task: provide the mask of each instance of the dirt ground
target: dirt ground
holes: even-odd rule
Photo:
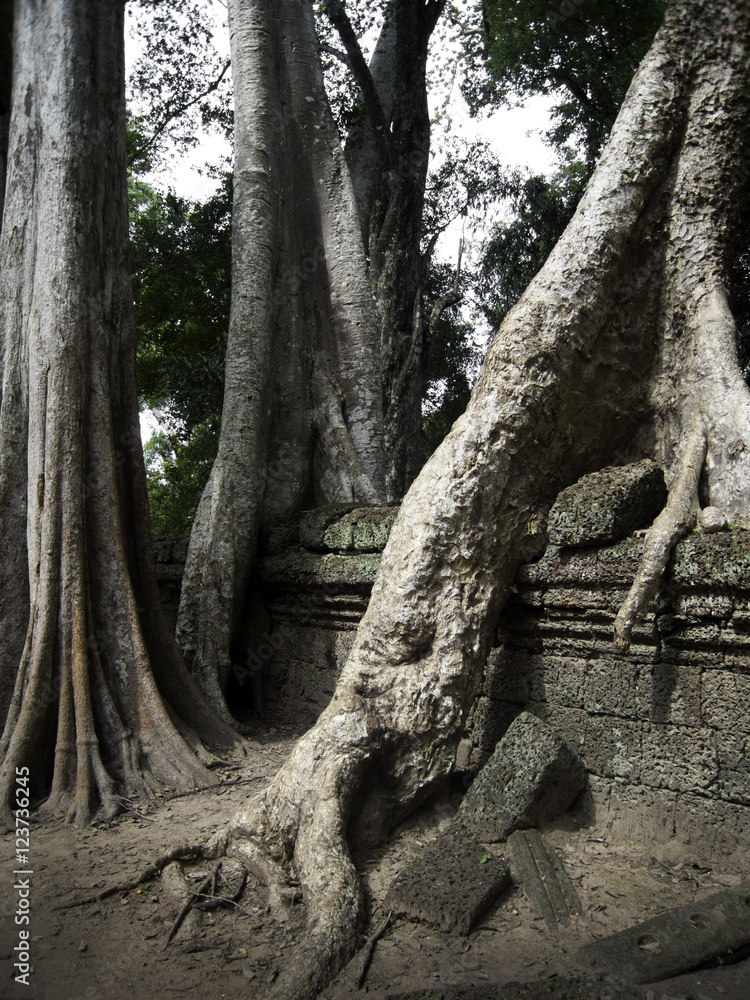
[[[284,963],[293,959],[293,944],[305,924],[302,904],[280,925],[266,915],[263,887],[251,879],[239,904],[209,913],[192,913],[169,946],[165,941],[180,905],[181,875],[173,869],[134,892],[117,894],[101,902],[59,911],[58,906],[135,876],[151,861],[177,844],[203,840],[228,821],[238,806],[264,786],[284,760],[301,728],[280,715],[268,714],[254,736],[251,755],[233,768],[217,769],[217,779],[235,783],[190,794],[144,802],[110,823],[79,830],[54,817],[32,826],[30,850],[30,986],[14,982],[19,929],[14,918],[18,901],[14,834],[0,839],[0,997],[10,1000],[140,1000],[186,996],[232,1000],[262,1000]],[[606,832],[586,825],[574,813],[543,834],[559,853],[581,899],[583,914],[569,927],[553,934],[514,883],[466,937],[441,932],[428,924],[402,918],[394,919],[377,942],[362,988],[356,985],[359,961],[355,959],[321,995],[322,1000],[433,998],[592,997],[638,997],[638,990],[620,991],[605,983],[577,993],[567,977],[578,975],[576,952],[581,945],[748,879],[750,873],[728,859],[693,857],[677,846],[656,852],[646,844],[609,842]],[[449,807],[437,805],[406,822],[382,850],[355,858],[366,888],[371,911],[369,932],[383,921],[382,902],[392,878],[439,833]],[[641,987],[645,1000],[749,1000],[750,961],[743,961]],[[197,886],[209,868],[194,865],[187,883]],[[240,875],[226,864],[227,894]],[[503,845],[491,845],[492,852],[503,854]]]

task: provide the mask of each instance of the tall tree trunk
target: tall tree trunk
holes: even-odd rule
[[[5,3],[0,10],[0,225],[2,221],[2,205],[7,165],[8,140],[9,136],[12,63],[13,56],[12,45],[13,12],[11,3]]]
[[[423,214],[430,150],[430,118],[427,97],[427,61],[430,38],[445,5],[437,0],[416,3],[411,0],[396,0],[394,16],[396,40],[395,81],[391,117],[390,163],[388,173],[381,175],[369,245],[372,284],[380,321],[381,373],[385,418],[385,443],[387,459],[386,486],[389,500],[401,500],[418,473],[422,463],[422,384],[431,352],[430,327],[424,309],[424,288],[430,258],[423,254]]]
[[[370,836],[402,818],[451,768],[463,725],[478,687],[497,618],[519,565],[544,544],[547,508],[560,488],[620,453],[666,461],[674,516],[654,530],[653,549],[672,542],[681,523],[678,508],[696,504],[687,470],[704,453],[702,502],[716,504],[737,524],[747,520],[750,501],[750,396],[737,371],[733,324],[725,296],[727,258],[750,153],[750,5],[747,0],[675,0],[627,95],[607,147],[569,228],[494,338],[469,406],[409,491],[390,536],[369,605],[331,703],[265,791],[247,806],[209,848],[234,852],[266,875],[278,901],[285,876],[280,864],[291,860],[308,902],[308,931],[301,953],[288,963],[269,996],[311,998],[357,946],[363,899],[347,847],[347,835]],[[652,558],[645,575],[659,573]]]
[[[325,10],[347,46],[351,67],[367,105],[368,116],[348,137],[346,152],[352,176],[363,235],[370,266],[370,279],[378,313],[381,357],[380,378],[383,397],[386,463],[386,489],[389,500],[401,500],[420,469],[422,424],[421,403],[422,384],[430,357],[432,332],[424,306],[424,289],[430,257],[423,247],[423,213],[430,152],[430,118],[427,97],[427,62],[430,39],[445,6],[444,0],[397,0],[387,13],[369,67],[364,64],[341,0],[327,0]]]
[[[29,767],[34,797],[49,795],[48,808],[85,823],[101,806],[108,815],[120,808],[120,796],[148,791],[160,780],[176,785],[204,782],[208,774],[193,752],[200,734],[228,746],[234,735],[206,706],[184,667],[161,613],[151,550],[135,381],[135,339],[127,244],[123,24],[122,0],[18,0],[14,4],[12,97],[8,165],[0,246],[0,334],[2,346],[2,396],[0,400],[0,600],[0,689],[5,725],[0,744],[0,802],[7,821],[18,767]]]
[[[232,301],[219,451],[193,527],[183,583],[177,637],[195,675],[215,709],[229,718],[223,695],[231,664],[243,655],[236,635],[245,603],[259,525],[264,518],[279,517],[306,504],[354,501],[369,503],[384,500],[383,422],[379,386],[377,327],[353,192],[324,89],[311,5],[303,0],[232,0],[229,7],[235,98],[235,150]]]

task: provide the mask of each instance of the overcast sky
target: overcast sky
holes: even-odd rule
[[[472,119],[458,91],[454,86],[449,109],[453,134],[469,139],[481,137],[491,142],[499,162],[504,165],[526,167],[535,173],[546,173],[551,169],[552,161],[549,148],[543,142],[542,133],[549,125],[549,99],[541,97],[529,99],[521,108],[505,109],[494,113],[490,118]],[[148,179],[160,188],[171,187],[179,194],[192,199],[203,201],[216,190],[217,182],[199,171],[207,161],[217,162],[221,155],[229,153],[228,144],[215,134],[206,137],[197,147],[170,161],[168,168],[160,171]],[[229,48],[228,34],[223,24],[226,17],[226,8],[222,0],[207,0],[213,7],[216,27],[215,38],[216,47],[221,54],[228,56]],[[126,56],[129,63],[133,63],[138,51],[138,42],[126,31]]]

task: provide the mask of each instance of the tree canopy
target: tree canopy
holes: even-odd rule
[[[432,248],[448,223],[469,211],[479,218],[502,202],[507,220],[484,234],[481,254],[466,252],[459,284],[465,307],[444,311],[434,334],[430,334],[421,365],[423,429],[418,462],[435,447],[467,402],[479,354],[469,330],[479,316],[493,329],[542,263],[572,215],[638,60],[650,41],[664,6],[663,2],[603,4],[585,1],[564,14],[541,3],[533,6],[531,20],[525,3],[484,3],[480,22],[471,5],[455,4],[442,13],[440,36],[446,54],[431,50],[431,84],[443,106],[456,79],[477,115],[534,93],[557,94],[556,123],[548,139],[562,160],[558,174],[550,179],[529,177],[500,167],[483,143],[455,143],[449,132],[441,134],[439,155],[425,189],[425,212],[418,237],[427,273],[422,289],[424,317],[456,285],[448,262],[436,262]],[[139,380],[145,402],[176,419],[151,445],[151,496],[161,529],[186,530],[216,433],[214,375],[221,380],[220,355],[225,343],[228,312],[223,313],[224,332],[216,330],[218,298],[229,295],[228,248],[231,202],[222,214],[221,192],[193,216],[177,196],[131,214],[139,337]],[[132,149],[160,150],[163,136],[186,142],[181,116],[170,119],[171,133],[163,125],[169,107],[203,108],[203,118],[228,124],[229,114],[206,106],[207,79],[216,79],[220,61],[208,59],[199,45],[208,32],[195,7],[183,2],[149,29],[167,36],[141,59],[132,83],[141,103],[153,109],[138,120]],[[365,69],[357,69],[367,31],[370,38],[385,10],[372,4],[320,4],[317,21],[328,93],[341,141],[349,144],[351,161],[369,117]],[[169,89],[176,43],[199,49],[202,63],[191,90],[175,95]],[[187,289],[192,261],[176,247],[189,238],[188,230],[202,239],[206,257],[198,264],[208,299],[199,303],[200,279]],[[154,303],[171,317],[172,335],[153,325]],[[192,427],[201,427],[194,447],[187,447]],[[191,396],[196,406],[187,422],[185,407]],[[177,504],[174,517],[166,513],[164,501]]]

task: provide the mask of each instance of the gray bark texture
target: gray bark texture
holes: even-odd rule
[[[323,6],[340,35],[369,114],[349,137],[344,156],[325,93],[311,5],[300,0],[270,1],[229,4],[235,98],[235,197],[233,231],[233,294],[225,380],[225,398],[218,454],[192,530],[177,630],[180,648],[213,709],[233,721],[224,697],[232,666],[244,667],[242,625],[259,524],[316,503],[400,501],[421,463],[421,391],[435,328],[422,307],[428,260],[421,249],[423,208],[429,156],[430,121],[425,90],[428,42],[446,3],[398,0],[386,16],[370,65],[366,65],[341,0],[328,0]],[[440,301],[438,313],[461,298],[456,292]]]
[[[204,704],[183,664],[160,609],[152,557],[135,382],[135,339],[128,255],[124,109],[123,2],[109,0],[15,0],[13,15],[13,54],[8,163],[0,244],[0,335],[2,374],[0,405],[0,600],[0,696],[4,729],[0,742],[0,808],[7,823],[18,767],[30,768],[32,798],[78,822],[87,822],[100,807],[109,815],[121,808],[121,796],[149,792],[158,781],[185,786],[210,779],[195,753],[200,733],[228,746],[236,738]]]
[[[386,466],[386,492],[389,501],[401,500],[422,465],[421,450],[422,427],[421,394],[435,332],[424,307],[424,289],[432,251],[423,251],[423,213],[430,152],[430,123],[426,78],[428,50],[433,31],[446,6],[444,0],[396,0],[387,12],[369,68],[352,56],[352,70],[362,92],[368,112],[367,118],[348,137],[346,154],[356,195],[361,228],[370,266],[370,280],[377,309],[380,351],[380,379],[383,402]],[[325,8],[344,39],[348,23],[341,0],[327,0]],[[457,294],[443,308],[461,298]]]
[[[603,465],[651,456],[664,464],[672,496],[656,533],[666,533],[667,548],[685,525],[685,505],[713,504],[735,523],[747,523],[750,492],[750,397],[738,371],[733,323],[726,301],[726,265],[734,221],[748,182],[750,107],[750,4],[745,0],[676,0],[635,77],[596,171],[567,231],[493,340],[469,406],[411,488],[392,529],[368,607],[332,701],[266,790],[243,809],[206,851],[234,853],[268,879],[273,905],[282,905],[288,861],[304,889],[309,927],[304,944],[269,992],[269,998],[312,998],[357,947],[363,912],[362,893],[347,849],[348,838],[371,839],[385,833],[432,790],[451,769],[468,710],[474,699],[497,618],[519,565],[544,545],[547,508],[561,488]],[[702,460],[700,477],[685,469]]]
[[[193,526],[183,584],[177,636],[194,674],[215,709],[229,719],[223,693],[232,663],[243,662],[238,640],[260,523],[315,503],[383,501],[385,488],[377,326],[353,191],[324,88],[311,5],[303,0],[253,0],[229,4],[235,99],[235,149],[232,299],[219,451]]]

